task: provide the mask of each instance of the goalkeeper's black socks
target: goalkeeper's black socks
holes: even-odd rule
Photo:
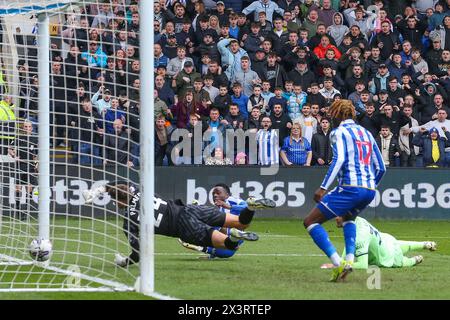
[[[237,250],[237,249],[239,246],[239,242],[235,242],[230,239],[230,237],[227,237],[224,242],[225,247],[230,250]]]
[[[248,208],[244,208],[240,213],[239,218],[239,222],[245,225],[246,225],[250,224],[252,220],[255,213],[255,211],[251,210]]]

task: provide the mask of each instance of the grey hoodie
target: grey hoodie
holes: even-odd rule
[[[338,47],[339,47],[343,40],[344,36],[349,30],[349,28],[343,24],[344,19],[342,14],[338,12],[333,15],[333,25],[329,26],[327,31],[330,36],[335,40],[337,48]],[[341,18],[341,22],[339,25],[335,25],[334,18],[338,14]]]

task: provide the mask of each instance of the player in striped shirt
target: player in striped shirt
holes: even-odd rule
[[[319,189],[315,192],[314,199],[318,204],[308,215],[303,222],[305,227],[316,244],[330,259],[334,266],[331,281],[344,280],[348,273],[352,271],[355,251],[356,226],[354,221],[358,214],[369,205],[375,196],[375,190],[386,170],[381,153],[373,137],[369,131],[353,122],[356,115],[354,106],[350,100],[338,100],[331,105],[329,112],[332,119],[341,123],[330,135],[333,151],[333,159],[329,169]],[[346,253],[345,260],[342,260],[330,240],[326,231],[321,224],[338,216],[342,217]],[[339,185],[328,193],[327,192],[336,177]]]

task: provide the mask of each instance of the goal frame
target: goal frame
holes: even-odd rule
[[[141,200],[140,223],[140,253],[139,274],[133,287],[120,283],[87,275],[74,271],[51,266],[49,261],[44,262],[28,261],[1,254],[3,261],[0,265],[17,265],[21,266],[32,265],[80,279],[88,280],[103,285],[103,287],[73,288],[14,288],[0,289],[0,292],[118,292],[136,291],[158,299],[174,299],[155,292],[154,269],[154,219],[153,208],[155,172],[154,159],[154,89],[145,89],[141,91],[140,142],[140,178]],[[39,86],[38,111],[39,118],[38,127],[38,139],[39,147],[38,154],[39,164],[38,187],[39,192],[38,209],[38,237],[50,239],[51,178],[50,161],[50,54],[50,17],[56,10],[79,1],[63,1],[64,5],[53,5],[48,7],[35,7],[34,5],[23,12],[29,14],[32,10],[41,10],[37,15],[38,25],[37,37]],[[152,1],[140,1],[140,52],[141,70],[140,77],[143,88],[153,88],[154,60],[153,43],[154,38],[153,29],[154,10]],[[21,14],[22,12],[14,10],[10,14]]]

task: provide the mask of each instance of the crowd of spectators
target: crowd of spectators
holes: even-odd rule
[[[357,111],[357,121],[374,135],[388,166],[450,166],[450,147],[448,142],[450,77],[450,0],[400,0],[392,1],[320,0],[259,0],[255,1],[171,0],[154,0],[155,158],[157,165],[208,164],[303,165],[325,166],[331,163],[330,131],[337,125],[326,110],[335,99],[352,99]],[[131,166],[139,166],[140,87],[139,34],[139,0],[94,0],[80,2],[65,14],[52,36],[50,73],[53,147],[66,147],[75,163],[97,165],[115,163]],[[35,133],[38,119],[37,103],[38,81],[36,40],[22,39],[18,30],[15,41],[27,48],[18,65],[20,80],[19,116],[31,122]],[[15,118],[13,100],[5,91],[0,104],[1,121]],[[11,128],[1,134],[2,145],[8,145],[15,137]],[[239,137],[244,137],[244,144],[239,147]]]
[[[450,0],[398,0],[394,1],[372,0],[361,1],[353,0],[269,0],[243,1],[161,0],[154,3],[155,106],[158,120],[156,156],[159,164],[243,164],[325,166],[331,163],[330,132],[336,124],[327,114],[328,106],[337,99],[351,99],[357,111],[357,122],[370,131],[376,139],[387,166],[450,167],[449,121],[450,83]],[[171,137],[183,128],[190,138],[201,135],[199,152],[183,152]],[[255,155],[248,137],[244,148],[229,147],[227,132],[252,132],[257,148]],[[170,155],[175,147],[176,158]]]

